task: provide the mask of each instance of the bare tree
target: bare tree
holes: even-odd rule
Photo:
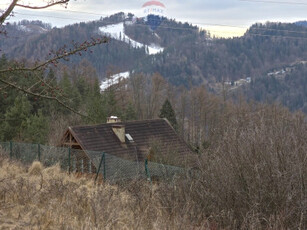
[[[165,93],[166,87],[166,82],[163,77],[160,74],[156,73],[152,75],[151,80],[151,89],[148,90],[148,94],[146,96],[146,101],[147,109],[146,107],[147,114],[146,119],[151,119],[155,118],[158,114],[164,100]]]

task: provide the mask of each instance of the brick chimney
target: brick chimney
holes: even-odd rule
[[[112,124],[112,129],[115,135],[117,136],[121,143],[125,143],[125,125],[119,124],[114,124],[113,126]]]
[[[112,125],[112,129],[114,134],[117,136],[121,143],[125,143],[125,126],[121,124],[117,124],[122,121],[116,116],[111,116],[107,118],[107,123],[111,123]]]

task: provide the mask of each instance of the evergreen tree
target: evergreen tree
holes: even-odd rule
[[[100,92],[100,89],[98,80],[96,80],[94,86],[94,87],[90,93],[89,93],[86,105],[87,108],[86,108],[88,116],[90,119],[85,121],[89,122],[87,123],[93,123],[91,122],[98,123],[104,123],[106,120],[107,115],[106,114],[106,105],[105,101],[102,96]]]
[[[82,77],[78,77],[77,82],[76,80],[75,86],[78,90],[81,96],[82,99],[84,97],[89,93],[90,89],[89,85],[86,80],[85,77],[81,76]],[[95,83],[96,85],[96,82]],[[99,85],[98,86],[99,88]]]
[[[32,115],[27,119],[26,126],[24,133],[24,139],[29,142],[42,144],[46,143],[48,135],[48,120],[44,116],[42,112],[42,110],[39,110],[37,115]]]
[[[22,139],[23,132],[25,129],[27,125],[27,120],[30,115],[31,109],[31,105],[26,96],[18,96],[15,100],[13,106],[9,108],[9,110],[5,113],[4,120],[5,120],[2,126],[1,125],[1,130],[0,135],[1,139],[5,141],[15,139]]]
[[[117,102],[118,102],[116,98],[115,90],[112,86],[108,91],[105,91],[102,95],[105,102],[106,110],[106,112],[107,116],[111,116],[114,115],[119,116],[123,115],[120,113],[122,112],[119,108]]]
[[[52,100],[39,100],[38,102],[42,109],[43,114],[46,116],[47,116],[53,112],[54,111],[58,111],[59,104],[56,101]],[[59,91],[59,89],[55,74],[53,70],[51,69],[49,69],[49,71],[47,75],[45,80],[47,81],[50,86],[54,88],[56,92],[52,92],[51,96],[55,96],[57,95],[57,91]]]
[[[78,109],[81,101],[81,96],[77,88],[72,85],[69,74],[66,72],[64,72],[63,77],[60,82],[60,84],[59,84],[63,91],[64,97],[60,99],[66,103],[70,106],[75,109]],[[71,113],[67,109],[62,107],[62,108],[59,109],[65,114]]]
[[[162,118],[167,118],[168,120],[171,124],[176,131],[178,126],[177,122],[175,112],[173,109],[171,104],[168,99],[166,99],[160,111],[160,113],[159,117]]]
[[[129,103],[123,115],[123,119],[126,121],[136,120],[137,119],[137,115],[135,110],[132,104],[133,103]]]
[[[1,58],[0,59],[0,68],[2,68],[6,66],[7,66],[8,62],[6,57],[5,54],[2,54]]]

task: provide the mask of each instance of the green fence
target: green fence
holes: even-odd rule
[[[90,151],[85,152],[81,150],[35,144],[31,144],[11,142],[0,142],[0,150],[2,149],[10,158],[18,160],[26,164],[30,164],[34,161],[40,161],[45,166],[51,166],[59,163],[62,169],[66,170],[70,173],[79,173],[96,174],[96,179],[99,177],[111,182],[123,181],[135,179],[146,179],[150,181],[155,180],[172,180],[177,177],[186,176],[186,170],[182,168],[153,162],[145,160],[146,161],[132,161],[117,157],[113,155],[104,152]]]

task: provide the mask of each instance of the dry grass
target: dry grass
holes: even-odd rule
[[[128,185],[122,186],[114,186],[106,184],[96,185],[92,181],[85,178],[77,178],[74,176],[70,176],[60,170],[58,165],[49,168],[45,168],[38,162],[34,162],[30,167],[26,167],[17,162],[13,162],[2,156],[0,159],[0,229],[192,229],[191,223],[185,215],[190,215],[183,210],[180,214],[170,213],[169,207],[171,204],[164,206],[160,203],[159,190],[153,186],[143,182],[132,182]]]
[[[272,189],[267,188],[266,179],[261,187],[257,182],[253,184],[253,192],[250,184],[246,184],[247,188],[241,185],[231,169],[227,171],[223,170],[219,173],[221,165],[217,163],[215,167],[209,164],[212,168],[193,180],[178,181],[171,184],[151,185],[143,181],[120,185],[113,185],[105,184],[95,185],[91,180],[68,175],[60,170],[58,165],[46,169],[38,162],[34,162],[30,167],[26,167],[17,162],[12,162],[6,158],[0,157],[0,229],[213,229],[306,229],[306,208],[304,214],[304,199],[293,192],[293,198],[284,205],[284,200],[279,194],[269,193]],[[281,188],[282,195],[286,191]],[[280,200],[273,200],[279,196]],[[259,196],[254,195],[260,192]],[[255,184],[261,188],[256,188]]]

